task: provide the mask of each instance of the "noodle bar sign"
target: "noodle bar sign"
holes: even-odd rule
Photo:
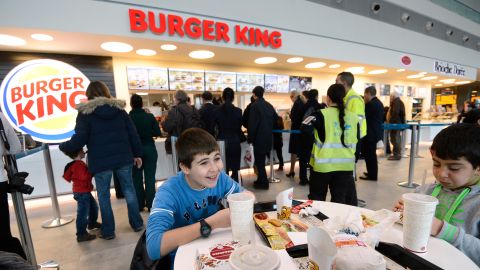
[[[240,44],[248,46],[262,46],[277,49],[282,46],[281,32],[253,27],[238,25],[234,25],[232,30],[227,23],[213,20],[201,19],[194,17],[189,17],[185,18],[177,15],[161,13],[150,11],[146,12],[141,10],[133,9],[129,9],[130,30],[133,32],[142,33],[149,31],[154,34],[159,35],[167,34],[171,36],[187,37],[193,39],[203,38],[203,40],[217,42],[222,42]]]

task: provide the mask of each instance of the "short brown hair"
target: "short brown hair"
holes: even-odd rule
[[[199,154],[209,154],[215,151],[220,151],[219,147],[215,139],[211,134],[204,130],[199,128],[189,128],[184,131],[180,136],[175,144],[175,147],[177,152],[179,163],[185,165],[186,167],[191,168],[191,164],[195,156]]]
[[[111,98],[110,92],[108,87],[104,82],[100,81],[92,81],[87,88],[86,93],[88,100],[91,100],[97,97],[102,97]]]

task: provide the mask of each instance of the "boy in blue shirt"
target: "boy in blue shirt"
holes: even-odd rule
[[[169,255],[173,264],[176,250],[179,246],[186,244],[200,237],[208,237],[212,229],[230,227],[230,214],[229,209],[221,209],[221,201],[231,194],[240,192],[242,188],[223,171],[223,164],[217,142],[209,133],[202,129],[196,128],[190,128],[182,133],[175,145],[178,155],[181,172],[167,180],[158,190],[155,196],[148,222],[146,233],[147,250],[150,258],[154,260]]]
[[[433,173],[436,179],[436,183],[419,186],[415,192],[434,196],[439,200],[431,228],[431,235],[444,240],[448,242],[460,250],[480,267],[480,145],[480,126],[475,124],[456,124],[443,129],[434,139],[430,149],[433,162]],[[394,206],[394,211],[403,211],[403,201],[401,200]]]

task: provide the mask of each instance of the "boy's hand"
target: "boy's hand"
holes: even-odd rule
[[[223,209],[219,211],[213,215],[205,219],[208,224],[213,228],[211,229],[231,227],[229,226],[231,225],[230,218],[230,209],[226,208],[228,209]]]
[[[134,160],[134,164],[137,168],[141,168],[142,166],[142,159],[139,157],[135,157]]]
[[[443,226],[443,220],[439,220],[438,218],[434,217],[433,220],[431,228],[431,234],[432,236],[436,236],[440,233],[441,229]]]
[[[391,209],[395,212],[403,212],[404,208],[403,199],[400,199],[395,205],[393,209]]]

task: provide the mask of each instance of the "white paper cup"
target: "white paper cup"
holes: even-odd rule
[[[251,241],[253,225],[253,209],[254,201],[255,197],[251,194],[242,192],[244,193],[237,193],[229,195],[227,199],[229,205],[230,213],[231,225],[233,240],[235,241],[239,241],[241,245],[249,244]]]
[[[427,251],[427,246],[430,235],[432,222],[438,202],[438,199],[432,196],[416,193],[407,193],[402,196],[404,204],[403,217],[403,246],[407,249],[414,252],[423,253]]]

